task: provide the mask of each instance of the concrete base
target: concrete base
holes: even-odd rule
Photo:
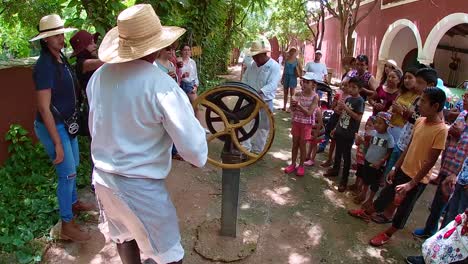
[[[219,219],[213,219],[215,220],[204,221],[197,229],[197,240],[195,244],[195,251],[200,255],[208,260],[224,262],[232,262],[244,259],[251,255],[256,251],[258,238],[259,238],[259,230],[256,226],[248,225],[244,221],[239,221],[238,226],[238,234],[237,238],[221,236],[220,233],[221,224]]]

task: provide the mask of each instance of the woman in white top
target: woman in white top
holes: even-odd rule
[[[187,94],[192,103],[197,97],[197,91],[199,84],[199,80],[198,78],[196,62],[191,58],[191,47],[187,44],[182,45],[182,57],[183,65],[181,69],[182,76],[181,87]]]

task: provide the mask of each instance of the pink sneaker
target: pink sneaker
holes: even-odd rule
[[[304,165],[307,166],[314,166],[315,164],[316,163],[312,160],[308,160],[304,162]]]
[[[287,174],[289,174],[295,171],[296,169],[296,168],[295,164],[292,164],[288,166],[284,169],[284,172]]]
[[[304,176],[305,172],[305,170],[303,166],[299,166],[297,169],[296,174],[296,176],[300,177]]]

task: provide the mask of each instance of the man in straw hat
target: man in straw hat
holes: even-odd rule
[[[93,174],[96,192],[104,220],[100,227],[116,244],[122,263],[141,263],[140,251],[159,263],[181,263],[185,252],[182,248],[177,216],[165,184],[165,180],[171,168],[171,151],[173,142],[183,158],[194,165],[200,167],[204,165],[207,159],[207,146],[204,129],[195,117],[193,109],[187,97],[172,78],[152,64],[156,58],[157,51],[169,46],[185,32],[183,28],[162,26],[159,19],[151,5],[141,4],[126,9],[118,16],[117,26],[107,33],[99,49],[99,58],[106,63],[94,73],[88,84],[87,91],[90,108],[89,122],[92,139],[91,152],[95,166]]]
[[[92,210],[94,205],[81,202],[77,199],[77,190],[76,186],[77,170],[79,163],[79,150],[77,136],[71,133],[77,131],[70,128],[72,123],[65,124],[76,114],[77,104],[77,95],[74,90],[76,82],[71,68],[61,51],[65,45],[64,33],[76,30],[72,28],[65,28],[63,20],[57,15],[53,14],[41,18],[39,25],[39,34],[29,41],[40,40],[41,50],[40,55],[34,68],[33,78],[36,90],[37,106],[37,114],[34,123],[34,130],[39,140],[44,147],[54,165],[57,176],[57,194],[61,224],[61,230],[60,235],[62,239],[71,240],[77,242],[85,242],[91,238],[89,234],[81,230],[78,224],[74,222],[74,212]]]
[[[252,43],[247,55],[252,56],[253,61],[248,66],[243,76],[242,81],[255,89],[269,107],[272,112],[273,110],[273,100],[276,94],[276,90],[279,84],[281,77],[281,69],[279,64],[274,60],[270,58],[267,54],[271,50],[266,46],[264,41],[256,41]],[[269,126],[265,111],[260,111],[260,123],[259,128],[253,137],[243,142],[243,146],[248,150],[255,153],[261,153],[265,147]]]

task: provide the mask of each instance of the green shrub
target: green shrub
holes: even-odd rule
[[[11,143],[8,148],[10,155],[4,166],[0,168],[0,250],[1,254],[15,253],[18,263],[40,262],[43,249],[35,238],[44,238],[47,242],[49,229],[56,224],[59,218],[56,194],[57,181],[54,168],[40,143],[34,144],[25,129],[18,125],[11,125],[5,139]],[[89,143],[85,140],[80,138],[81,151],[80,156],[82,162],[78,169],[79,181],[78,186],[85,186],[89,184],[89,177],[85,176],[90,174],[89,149],[85,146]]]

